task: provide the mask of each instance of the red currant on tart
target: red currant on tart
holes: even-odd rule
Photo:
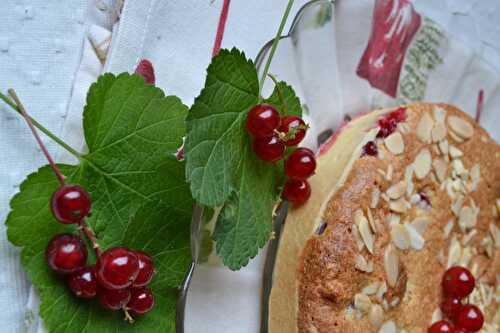
[[[96,274],[100,285],[106,288],[115,290],[129,287],[135,280],[139,273],[139,259],[135,253],[124,247],[114,247],[101,254],[96,263]]]
[[[471,304],[467,304],[463,306],[458,314],[456,322],[457,326],[465,329],[471,332],[475,332],[479,331],[482,327],[484,323],[484,319],[483,315],[481,311],[477,306]]]
[[[247,116],[246,125],[247,130],[253,137],[257,138],[261,138],[270,137],[278,127],[280,123],[280,116],[277,110],[273,106],[265,104],[259,104],[252,108],[249,112]]]
[[[60,234],[56,235],[50,240],[46,249],[46,258],[49,266],[56,272],[66,274],[75,272],[85,266],[87,258],[87,250],[85,245],[81,238],[75,235],[65,233],[67,234]]]
[[[461,299],[456,297],[450,296],[446,298],[445,298],[443,302],[441,303],[440,307],[443,314],[447,317],[452,320],[455,320],[462,306]]]
[[[378,148],[375,142],[373,141],[369,141],[363,146],[362,151],[362,156],[368,155],[371,156],[377,156],[378,152]]]
[[[89,214],[91,206],[91,202],[89,194],[81,187],[76,185],[65,185],[60,187],[57,191],[53,193],[51,201],[51,207],[53,214],[58,221],[65,224],[79,223]]]
[[[454,333],[454,328],[452,324],[445,320],[441,320],[441,321],[436,322],[429,327],[428,332],[429,333]]]
[[[296,146],[302,141],[306,134],[307,126],[303,120],[303,119],[297,116],[287,116],[282,118],[280,127],[278,129],[279,132],[284,134],[286,138],[284,142],[286,146]]]
[[[473,276],[470,271],[466,268],[458,266],[455,266],[448,269],[444,274],[442,282],[443,289],[445,294],[450,296],[454,296],[459,298],[463,298],[469,295],[473,290],[475,286],[475,280]]]
[[[291,154],[285,162],[285,170],[288,177],[294,179],[301,179],[303,180],[309,178],[314,172],[316,168],[316,160],[314,154],[310,149],[306,148],[299,148]]]

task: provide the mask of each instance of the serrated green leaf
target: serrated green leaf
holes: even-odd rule
[[[280,177],[277,173],[277,169],[269,166],[269,164],[258,160],[252,154],[251,147],[247,145],[239,181],[239,185],[236,192],[231,196],[224,206],[219,216],[213,236],[216,243],[217,253],[222,257],[224,264],[231,269],[235,270],[247,265],[250,258],[255,257],[259,248],[263,247],[269,238],[272,230],[272,212]]]
[[[211,207],[222,205],[234,190],[234,181],[238,176],[238,166],[240,162],[244,145],[248,139],[243,134],[246,111],[257,103],[259,88],[257,74],[253,63],[245,58],[244,54],[234,48],[232,51],[221,50],[218,56],[214,58],[207,70],[207,77],[205,86],[200,95],[196,98],[187,118],[186,157],[186,172],[193,196],[200,204]]]
[[[11,210],[7,222],[9,241],[22,248],[22,262],[31,280],[39,292],[41,300],[40,313],[49,332],[175,332],[175,319],[176,287],[180,284],[190,263],[189,232],[192,204],[189,188],[184,178],[185,164],[174,159],[175,150],[181,145],[187,108],[175,97],[165,97],[161,90],[145,84],[140,76],[124,74],[117,76],[105,74],[90,88],[84,114],[84,127],[89,153],[81,158],[80,164],[75,166],[61,165],[61,170],[69,183],[83,185],[89,192],[92,199],[91,215],[86,221],[96,234],[102,248],[120,245],[147,252],[153,257],[158,273],[151,285],[156,300],[154,310],[131,325],[123,321],[123,313],[103,310],[95,301],[81,301],[71,295],[63,280],[47,267],[44,256],[46,246],[51,237],[57,233],[70,231],[75,232],[74,226],[57,223],[50,212],[49,203],[51,195],[60,186],[49,167],[45,167],[28,177],[22,184],[19,193],[11,200]]]
[[[257,72],[253,63],[240,51],[233,49],[231,51],[223,50],[213,60],[209,67],[205,86],[192,107],[187,118],[186,157],[186,173],[189,180],[193,197],[202,205],[210,207],[223,206],[221,213],[218,218],[213,236],[217,243],[216,248],[218,255],[222,257],[224,264],[233,269],[238,269],[247,264],[250,258],[254,257],[270,237],[272,224],[272,209],[279,192],[279,185],[282,180],[282,163],[264,163],[256,157],[251,148],[251,139],[245,129],[246,116],[249,110],[259,102],[259,85]],[[291,88],[283,82],[280,83],[289,114],[301,114],[300,102]],[[276,91],[265,102],[282,109],[282,106]]]
[[[292,87],[285,82],[281,80],[274,89],[272,94],[265,102],[269,104],[274,105],[278,110],[283,117],[285,114],[284,109],[279,96],[279,90],[280,88],[285,102],[286,108],[286,115],[290,116],[293,115],[301,117],[302,113],[302,109],[300,99],[296,95]]]

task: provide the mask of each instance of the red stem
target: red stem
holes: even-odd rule
[[[79,225],[80,230],[84,233],[92,244],[93,247],[95,251],[97,257],[100,257],[102,252],[97,242],[97,240],[93,232],[87,225],[84,220],[82,220]]]
[[[212,57],[214,57],[218,54],[220,50],[223,37],[229,10],[230,0],[224,0],[223,6],[221,12],[219,19],[215,40],[212,53]]]
[[[484,99],[484,91],[482,88],[479,92],[477,102],[476,114],[476,118],[475,119],[477,123],[480,123],[480,119],[483,107]]]
[[[39,146],[49,163],[61,186],[65,186],[65,179],[63,175],[55,163],[37,132],[27,112],[16,93],[13,89],[9,89],[8,91],[10,95],[14,101],[17,105],[22,115],[26,121],[37,142]]]

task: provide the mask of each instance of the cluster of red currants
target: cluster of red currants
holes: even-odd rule
[[[278,111],[272,106],[265,104],[259,104],[252,108],[247,116],[246,123],[247,130],[253,138],[253,149],[257,156],[262,160],[270,162],[275,162],[284,158],[287,147],[296,147],[303,139],[306,133],[307,126],[301,118],[297,116],[287,116],[281,117]],[[316,167],[316,161],[314,153],[310,150],[306,148],[297,148],[288,156],[285,162],[285,171],[288,177],[283,189],[283,197],[296,206],[301,205],[309,199],[311,193],[311,189],[307,179],[314,174]]]
[[[58,221],[64,224],[77,224],[82,232],[86,234],[96,251],[97,261],[95,266],[87,266],[87,249],[84,241],[80,236],[68,233],[58,234],[53,237],[46,248],[46,258],[49,266],[57,273],[66,275],[69,288],[79,298],[92,298],[97,295],[103,307],[110,310],[124,310],[128,321],[134,321],[129,314],[142,315],[151,310],[154,304],[154,298],[150,289],[146,287],[152,279],[155,272],[153,261],[149,255],[139,251],[132,251],[124,247],[113,247],[101,253],[92,232],[86,225],[84,220],[88,216],[91,206],[91,200],[89,195],[82,187],[74,185],[63,185],[52,195],[51,206],[53,214]]]
[[[398,123],[402,122],[406,120],[406,108],[401,107],[385,115],[378,120],[379,130],[376,136],[377,139],[384,139],[390,135],[396,130]],[[378,150],[376,143],[373,141],[369,141],[364,146],[362,151],[362,155],[377,156]]]
[[[484,323],[484,318],[480,309],[476,306],[472,304],[463,304],[463,299],[470,295],[475,287],[475,280],[470,271],[465,267],[455,266],[448,269],[443,276],[442,285],[445,298],[440,307],[442,312],[449,320],[441,320],[436,322],[428,329],[428,333],[468,333],[480,331]]]

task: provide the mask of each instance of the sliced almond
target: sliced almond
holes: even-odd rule
[[[449,148],[449,151],[450,157],[454,159],[455,158],[461,157],[463,156],[463,152],[455,146],[451,145]]]
[[[472,137],[474,130],[473,126],[467,121],[459,117],[455,116],[452,116],[448,117],[448,123],[452,131],[460,137],[464,139],[468,139],[468,138]]]
[[[368,314],[368,319],[373,329],[378,330],[382,324],[384,319],[384,311],[380,305],[379,304],[375,304],[373,305],[372,305]]]
[[[413,249],[418,251],[422,250],[425,244],[425,240],[422,236],[411,224],[407,223],[404,226],[406,230],[408,233],[410,240],[410,245]]]
[[[359,293],[354,296],[354,307],[364,313],[368,313],[370,309],[372,304],[370,299],[367,295],[360,293]]]
[[[374,238],[369,226],[368,220],[363,216],[363,217],[359,222],[358,226],[359,232],[364,243],[368,251],[372,254],[373,254]]]
[[[364,244],[359,233],[357,226],[353,228],[352,229],[352,235],[356,243],[358,251],[362,251],[363,247],[364,249]]]
[[[396,333],[397,330],[396,327],[395,323],[391,320],[390,321],[386,321],[381,327],[378,332],[379,333]]]
[[[375,282],[371,283],[362,289],[362,293],[366,295],[374,295],[377,291],[380,286],[380,283],[378,282]]]
[[[448,253],[447,268],[459,263],[462,253],[462,248],[459,242],[456,237],[453,237],[451,241]]]
[[[361,209],[357,209],[354,213],[354,220],[355,224],[359,227],[359,223],[360,224],[362,219],[366,219],[365,218],[363,211]]]
[[[431,324],[436,323],[434,322],[438,321],[442,320],[443,317],[440,308],[436,308],[438,309],[435,309],[432,315]]]
[[[463,162],[459,159],[454,159],[452,162],[452,166],[457,175],[462,176],[467,175],[468,173],[467,169],[464,167]]]
[[[455,214],[454,215],[458,217],[462,208],[464,201],[464,196],[462,195],[458,195],[460,196],[457,196],[454,202],[451,207],[451,211]]]
[[[462,238],[462,242],[463,246],[467,246],[470,241],[474,238],[477,233],[477,230],[475,229],[473,229]],[[463,255],[462,256],[463,258]]]
[[[380,198],[380,191],[378,188],[374,188],[372,194],[372,198],[370,206],[370,208],[374,209],[378,207],[379,202]]]
[[[480,180],[480,166],[479,164],[475,164],[470,170],[471,186],[470,190],[472,191],[476,191],[478,187]]]
[[[404,226],[400,224],[397,224],[392,226],[390,234],[391,234],[391,238],[393,242],[396,246],[398,248],[401,250],[407,250],[410,246],[410,236],[408,232]]]
[[[495,222],[491,222],[489,228],[491,235],[494,241],[495,245],[496,248],[500,248],[500,229],[493,223]]]
[[[398,199],[404,195],[406,191],[406,183],[403,181],[401,181],[391,186],[386,192],[386,193],[390,199]]]
[[[376,223],[374,219],[371,211],[370,208],[367,208],[367,215],[369,224],[373,233],[377,233],[378,232],[378,228]]]
[[[447,173],[447,163],[442,159],[434,159],[432,163],[436,176],[440,183],[441,183],[446,179]]]
[[[387,278],[387,282],[391,287],[395,287],[399,276],[399,261],[398,256],[394,248],[390,245],[388,245],[385,251],[384,256],[384,266]]]
[[[457,143],[463,143],[465,140],[456,134],[452,131],[450,131],[449,134],[452,139]]]
[[[454,220],[450,220],[445,226],[443,229],[443,238],[446,239],[448,238],[453,228],[454,224]]]
[[[373,270],[373,265],[371,262],[367,262],[367,261],[361,254],[357,254],[355,258],[355,268],[363,272],[371,273]]]
[[[438,144],[439,149],[442,154],[446,156],[447,154],[448,156],[449,148],[449,144],[447,140],[446,139],[441,141]]]
[[[467,206],[465,206],[460,210],[459,219],[459,225],[462,231],[468,230],[472,228],[476,225],[477,221],[476,211],[472,208]]]
[[[413,192],[414,187],[413,180],[413,176],[414,168],[412,164],[411,164],[406,167],[404,175],[404,180],[407,185],[406,194],[408,196],[410,196]]]
[[[422,179],[426,177],[429,172],[431,168],[431,164],[432,160],[430,151],[426,148],[423,148],[416,157],[414,163],[413,163],[416,176],[418,179]]]
[[[385,177],[387,181],[391,181],[392,179],[394,169],[392,165],[390,164],[389,163]]]
[[[391,211],[398,213],[405,213],[407,209],[407,206],[403,198],[396,200],[391,200],[389,204],[389,207]]]
[[[412,227],[421,235],[423,236],[425,232],[426,227],[430,224],[430,220],[428,218],[424,217],[416,217],[411,223]]]
[[[387,283],[386,282],[382,282],[380,285],[379,289],[377,291],[376,295],[376,299],[380,302],[382,302],[383,298],[388,289],[387,287]]]
[[[433,112],[434,118],[437,123],[443,123],[445,122],[446,114],[446,110],[440,107],[434,107]]]
[[[442,123],[437,123],[433,128],[431,132],[432,141],[434,142],[438,142],[446,138],[447,131],[445,125]]]
[[[434,121],[431,116],[427,113],[425,113],[420,119],[420,120],[417,126],[416,132],[419,139],[425,143],[431,143],[431,132],[434,125]]]
[[[386,147],[392,154],[397,155],[402,154],[404,151],[405,146],[404,142],[403,137],[400,132],[395,132],[386,138],[385,138],[384,142]]]

